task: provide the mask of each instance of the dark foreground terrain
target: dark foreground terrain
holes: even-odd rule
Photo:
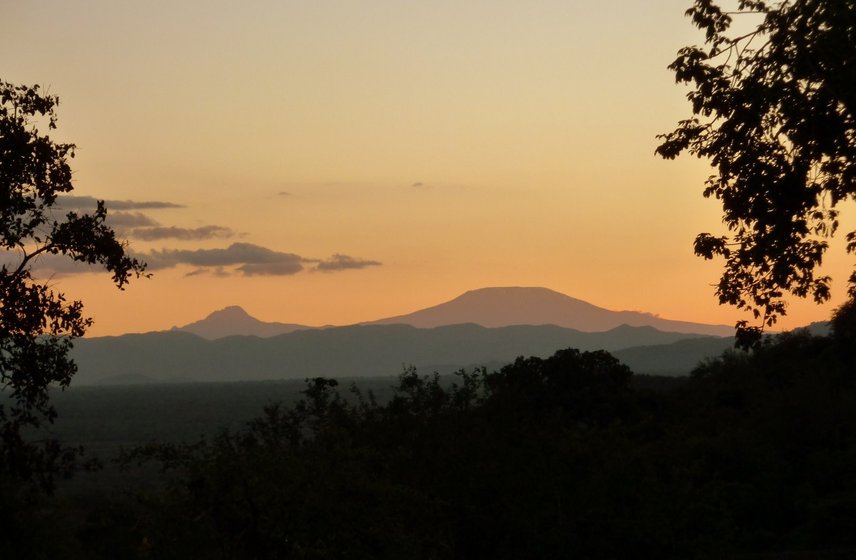
[[[699,366],[689,379],[637,376],[605,351],[561,350],[548,359],[522,358],[494,372],[475,370],[452,377],[424,376],[407,369],[396,379],[358,379],[355,392],[326,377],[297,382],[77,388],[57,396],[58,432],[66,441],[83,443],[103,461],[102,471],[80,474],[61,484],[53,497],[28,499],[26,493],[3,485],[1,558],[851,558],[856,556],[856,349],[853,337],[794,334],[769,342],[752,354],[729,353]]]

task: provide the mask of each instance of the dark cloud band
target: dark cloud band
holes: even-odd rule
[[[152,271],[167,269],[182,265],[195,267],[188,275],[211,274],[217,276],[224,276],[237,273],[246,276],[290,276],[305,270],[307,264],[314,264],[313,270],[330,273],[382,265],[377,261],[361,259],[341,254],[336,254],[325,260],[307,258],[296,254],[277,251],[264,247],[248,243],[234,243],[225,248],[184,250],[178,249],[166,249],[134,254],[133,256],[147,263],[147,270]],[[68,256],[47,254],[41,256],[32,263],[33,270],[39,273],[56,274],[63,275],[98,271],[100,267],[94,267],[73,261]],[[13,267],[15,262],[20,262],[21,255],[12,251],[7,251],[5,255],[0,254],[0,264],[7,263]]]
[[[131,210],[154,209],[184,208],[185,206],[169,202],[157,201],[105,200],[105,205],[108,210]],[[93,210],[97,207],[97,198],[89,196],[85,196],[65,195],[58,198],[57,205],[64,209],[70,210],[74,209]]]
[[[379,266],[383,264],[377,261],[357,259],[346,255],[336,254],[330,258],[319,263],[314,269],[323,272],[335,272],[354,269],[360,269],[372,266]]]
[[[166,239],[189,240],[200,240],[218,238],[228,238],[234,236],[234,232],[229,228],[221,226],[210,225],[196,228],[184,228],[172,226],[168,227],[149,227],[134,229],[130,234],[132,237],[147,241],[152,241]]]
[[[201,267],[287,263],[302,263],[304,259],[298,255],[280,252],[249,243],[235,243],[224,249],[169,250],[154,251],[142,256],[149,264],[151,269],[165,268],[181,264],[186,264]]]
[[[128,227],[132,228],[143,227],[150,227],[159,226],[158,222],[147,216],[138,212],[109,212],[107,216],[107,222],[114,227]]]

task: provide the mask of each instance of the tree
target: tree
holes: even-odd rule
[[[787,312],[783,295],[810,296],[819,303],[830,299],[830,277],[815,274],[827,249],[827,240],[838,230],[838,207],[843,201],[856,199],[856,3],[851,0],[785,0],[781,1],[739,0],[734,11],[726,11],[713,0],[696,0],[686,13],[705,34],[705,45],[684,47],[670,66],[678,83],[689,83],[693,117],[681,121],[673,132],[658,136],[663,140],[656,153],[670,160],[685,151],[711,161],[716,171],[706,182],[704,196],[720,199],[729,237],[700,233],[694,242],[695,253],[706,258],[725,257],[725,269],[715,290],[720,302],[751,311],[761,326],[748,326],[748,321],[737,322],[738,343],[746,347],[759,339],[763,330]],[[847,252],[856,252],[856,231],[847,234]],[[849,296],[856,299],[856,271],[850,277]],[[732,25],[739,18],[749,31],[734,32]]]
[[[56,413],[49,399],[50,386],[67,387],[77,367],[68,356],[73,338],[82,336],[93,321],[84,315],[81,301],[68,300],[44,281],[33,277],[32,268],[38,258],[68,258],[82,263],[103,265],[121,290],[131,277],[143,274],[146,265],[126,254],[126,245],[105,222],[106,210],[102,200],[93,214],[67,213],[59,216],[58,195],[72,191],[72,174],[68,161],[74,154],[75,145],[55,142],[38,128],[56,129],[58,97],[41,94],[39,86],[16,85],[0,80],[0,248],[3,252],[0,270],[0,439],[0,481],[4,475],[37,483],[45,489],[51,489],[56,474],[70,468],[76,459],[76,450],[63,447],[51,437],[34,443],[25,434],[54,421]]]

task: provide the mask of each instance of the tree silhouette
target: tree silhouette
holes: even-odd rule
[[[762,330],[787,312],[783,295],[810,296],[819,303],[830,298],[830,277],[814,274],[827,248],[826,240],[838,230],[838,206],[843,201],[856,198],[856,2],[833,0],[779,1],[739,0],[736,11],[727,12],[712,0],[697,0],[686,13],[705,34],[705,46],[684,47],[670,67],[679,83],[693,84],[688,96],[694,117],[680,121],[675,131],[664,135],[656,153],[670,160],[685,151],[711,161],[717,172],[707,180],[703,195],[721,200],[729,237],[700,233],[695,240],[695,253],[707,259],[724,256],[726,266],[716,290],[720,303],[751,311],[761,325],[749,326],[747,321],[738,321],[738,343],[747,346],[760,338]],[[749,21],[749,32],[733,32],[732,25],[739,18]],[[856,231],[847,235],[849,253],[856,251]],[[856,271],[850,277],[850,296],[856,298]]]
[[[77,368],[67,355],[73,339],[83,335],[92,320],[84,316],[81,302],[68,300],[47,283],[33,278],[32,267],[38,258],[66,258],[83,263],[101,265],[112,273],[113,281],[121,290],[131,276],[141,276],[146,265],[126,254],[126,246],[105,223],[106,209],[101,201],[93,214],[58,213],[58,195],[72,191],[72,173],[67,159],[74,156],[74,145],[55,142],[38,128],[56,129],[57,97],[41,94],[39,86],[15,85],[0,80],[0,248],[2,252],[0,271],[0,383],[3,399],[0,403],[0,474],[35,482],[50,490],[55,475],[70,468],[78,453],[49,438],[34,442],[25,437],[25,432],[54,421],[56,413],[49,401],[49,388],[53,385],[67,387]]]

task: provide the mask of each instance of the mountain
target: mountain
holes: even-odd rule
[[[379,325],[402,324],[424,328],[471,323],[490,328],[518,325],[554,325],[586,332],[603,332],[623,325],[634,326],[650,326],[664,332],[728,336],[733,335],[734,327],[669,320],[647,313],[632,311],[611,311],[546,288],[532,287],[494,287],[469,291],[448,302],[407,314],[361,323],[363,325]],[[270,337],[302,330],[318,328],[296,324],[259,321],[237,306],[230,306],[214,312],[203,319],[180,327],[173,327],[172,331],[192,333],[209,340],[238,335],[247,336]]]
[[[814,336],[828,336],[832,334],[832,329],[830,321],[820,321],[818,322],[813,322],[803,328],[809,333]]]
[[[562,348],[572,347],[587,350],[605,349],[611,351],[632,347],[670,344],[694,336],[681,333],[668,333],[649,327],[620,326],[610,331],[591,333],[550,325],[526,325],[490,328],[472,324],[462,324],[423,329],[401,324],[388,325],[369,325],[300,330],[268,338],[252,336],[232,336],[209,340],[187,332],[170,331],[76,340],[71,355],[79,367],[75,384],[98,384],[120,380],[199,381],[224,381],[301,378],[320,376],[338,377],[361,376],[393,376],[401,372],[403,365],[415,365],[423,372],[449,373],[463,367],[490,366],[506,363],[521,355],[547,357]]]
[[[621,325],[638,326],[650,326],[665,332],[703,334],[715,336],[731,336],[735,332],[732,326],[704,324],[663,319],[651,314],[633,311],[611,311],[549,289],[536,287],[493,287],[469,291],[451,301],[408,314],[373,321],[365,324],[405,324],[421,328],[426,328],[465,323],[473,323],[486,327],[497,327],[513,325],[544,325],[549,324],[589,332],[607,331]]]
[[[173,327],[171,331],[180,331],[194,334],[203,338],[210,340],[236,335],[270,337],[299,330],[313,328],[304,325],[273,322],[264,322],[254,318],[239,306],[230,306],[223,309],[213,312],[204,319],[179,327]]]
[[[726,351],[734,349],[734,338],[704,337],[681,340],[668,344],[638,346],[621,349],[611,352],[615,357],[628,366],[636,373],[643,374],[673,376],[685,375],[691,372],[703,359],[717,357]]]

